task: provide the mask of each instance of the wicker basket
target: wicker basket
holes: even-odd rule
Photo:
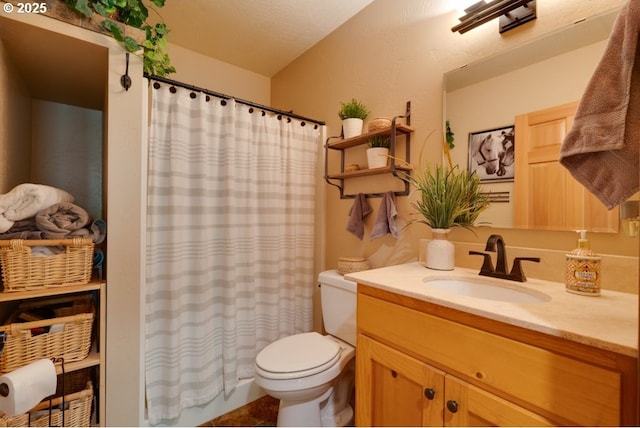
[[[384,117],[380,117],[374,119],[368,123],[368,131],[371,132],[381,129],[383,129],[391,127],[392,123],[391,119]]]
[[[53,397],[55,398],[64,395],[68,395],[79,392],[86,388],[87,383],[91,381],[91,372],[94,367],[87,367],[84,368],[64,373],[64,376],[62,373],[57,375],[57,381],[56,392]]]
[[[340,257],[338,261],[338,272],[343,275],[346,274],[370,269],[369,263],[367,259],[362,257]]]
[[[95,304],[88,298],[81,299],[70,297],[43,300],[22,303],[7,325],[0,326],[0,333],[6,333],[4,350],[0,355],[0,373],[6,373],[43,358],[64,358],[65,363],[82,360],[88,356],[91,347],[93,322],[95,314]],[[52,308],[55,317],[31,322],[15,322],[20,312],[46,308]],[[36,334],[37,329],[50,328],[55,325],[60,325],[59,330],[52,331]]]
[[[71,238],[73,239],[49,240],[0,240],[0,265],[2,269],[3,291],[7,292],[85,284],[91,280],[94,244],[90,238]],[[33,255],[31,248],[35,246],[65,246],[65,252],[53,255]]]
[[[28,426],[35,427],[57,426],[74,427],[86,427],[90,426],[93,395],[93,387],[91,382],[88,382],[83,390],[61,397],[57,397],[50,401],[46,400],[42,401],[27,413],[10,417],[0,412],[0,427],[24,427]],[[64,423],[62,423],[63,412],[60,408],[63,402],[64,399]],[[49,418],[49,410],[51,406],[51,421]]]

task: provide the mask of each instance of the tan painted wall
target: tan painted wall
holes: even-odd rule
[[[444,72],[515,46],[564,26],[580,18],[607,11],[622,5],[623,0],[602,0],[597,2],[538,0],[538,20],[500,36],[496,20],[462,35],[450,31],[460,15],[443,1],[393,0],[377,0],[368,7],[296,60],[272,79],[272,106],[328,121],[328,135],[340,135],[340,123],[337,113],[341,101],[355,97],[366,104],[372,111],[371,117],[402,114],[406,100],[412,101],[412,125],[416,130],[412,138],[412,164],[417,165],[417,157],[424,143],[424,161],[436,162],[441,160],[442,122],[442,80]],[[417,259],[419,238],[430,238],[430,232],[426,226],[415,225],[402,232],[398,241],[388,236],[371,241],[369,235],[381,199],[369,199],[374,212],[366,218],[365,236],[362,241],[345,231],[352,200],[340,200],[337,189],[322,183],[326,196],[326,268],[335,268],[339,256],[367,256],[374,267],[410,261]],[[471,244],[483,244],[490,233],[502,233],[507,245],[540,249],[569,250],[575,247],[575,234],[571,232],[522,231],[510,229],[456,229],[449,236],[456,241]],[[638,257],[638,241],[621,235],[602,235],[591,236],[593,248],[601,253]],[[399,217],[405,221],[410,217],[412,197],[400,197],[397,202]],[[389,191],[394,181],[365,179],[377,191]],[[479,262],[461,254],[455,261],[460,265],[479,266]],[[329,163],[339,169],[337,157],[332,155]],[[634,265],[637,276],[637,261]]]
[[[169,76],[170,79],[196,86],[216,92],[265,105],[270,105],[271,91],[269,78],[258,74],[178,46],[169,44],[168,52],[170,56],[172,65],[176,68],[176,73]]]

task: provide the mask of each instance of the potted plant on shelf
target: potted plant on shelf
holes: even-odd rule
[[[433,239],[427,243],[425,261],[426,267],[439,270],[453,270],[455,247],[447,238],[449,231],[454,227],[470,228],[474,225],[480,213],[488,207],[488,199],[483,193],[480,186],[480,180],[476,173],[469,174],[466,170],[461,170],[456,166],[449,169],[440,164],[434,167],[427,166],[421,171],[417,171],[412,175],[407,175],[407,178],[419,194],[419,198],[410,205],[416,209],[420,217],[410,221],[409,225],[415,223],[424,223],[432,229]]]
[[[367,155],[368,167],[369,169],[386,167],[388,162],[390,143],[390,137],[385,135],[376,135],[369,138],[368,150],[366,151]]]
[[[343,135],[344,139],[361,135],[364,121],[368,115],[369,111],[366,106],[365,106],[354,98],[353,98],[348,103],[341,102],[341,107],[338,113],[340,119],[342,119]]]

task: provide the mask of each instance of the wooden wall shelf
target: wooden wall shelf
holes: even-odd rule
[[[344,193],[344,180],[354,178],[378,175],[389,174],[404,182],[404,191],[394,192],[396,196],[407,196],[409,192],[409,183],[406,179],[406,175],[410,174],[410,135],[415,131],[410,125],[411,112],[410,108],[411,104],[409,100],[406,104],[406,111],[404,115],[395,116],[390,127],[365,133],[358,136],[344,139],[342,135],[327,138],[325,145],[325,172],[324,177],[327,183],[339,189],[341,199],[353,199],[357,195],[349,195]],[[390,136],[389,163],[387,167],[370,169],[361,169],[353,171],[345,171],[345,150],[370,143],[369,139],[375,136],[386,136]],[[336,173],[328,173],[328,150],[339,150],[341,154],[340,171]],[[405,158],[400,160],[396,159],[397,137],[403,136],[405,144]],[[377,193],[367,193],[365,197],[383,197],[384,192]],[[404,119],[405,123],[398,123],[398,119]],[[398,161],[404,165],[397,165]],[[332,142],[329,140],[337,140]]]

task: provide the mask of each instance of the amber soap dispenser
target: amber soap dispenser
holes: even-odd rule
[[[600,281],[601,283],[601,257],[597,256],[590,248],[590,244],[586,237],[586,230],[576,230],[579,235],[578,244],[576,248],[566,255],[566,291],[576,294],[591,296],[599,296],[601,293]]]

